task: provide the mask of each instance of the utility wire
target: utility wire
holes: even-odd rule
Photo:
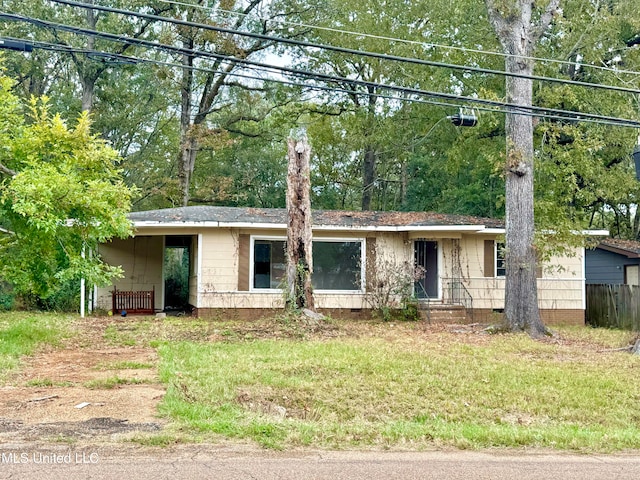
[[[295,82],[281,78],[258,76],[259,69],[254,76],[236,72],[225,72],[197,66],[143,58],[119,54],[115,54],[86,49],[72,47],[67,45],[36,41],[30,41],[34,48],[65,53],[72,53],[83,54],[100,61],[113,64],[145,64],[169,67],[207,73],[222,74],[233,77],[266,82],[277,83],[289,86],[299,87],[305,89],[352,94],[355,92],[349,89],[322,85]],[[404,102],[420,103],[446,107],[460,108],[461,104],[442,102],[412,97],[403,97],[380,94],[376,94],[377,97]],[[489,109],[480,107],[475,110],[501,113],[505,112],[497,109]],[[5,37],[10,40],[25,41],[20,39]],[[279,72],[265,72],[274,74]]]
[[[549,115],[558,115],[568,120],[578,121],[588,119],[604,120],[625,126],[640,127],[640,122],[614,117],[533,106],[526,106],[503,102],[438,92],[434,92],[412,88],[384,84],[363,80],[351,79],[287,67],[266,64],[250,60],[209,52],[177,47],[135,38],[66,25],[14,14],[7,14],[0,12],[0,18],[23,21],[47,28],[51,28],[78,34],[88,35],[113,41],[143,46],[147,48],[160,49],[168,52],[195,57],[210,58],[223,62],[227,62],[277,70],[291,75],[336,83],[345,83],[370,88],[380,88],[400,92],[462,102],[471,102],[475,104],[497,107],[504,107],[514,114],[533,112]]]
[[[498,56],[503,57],[512,57],[517,56],[512,54],[487,50],[483,50],[439,44],[431,42],[423,42],[392,37],[365,33],[301,23],[284,20],[277,20],[278,24],[288,25],[355,36],[374,39],[432,48],[436,48],[460,51],[467,53]],[[562,65],[568,65],[613,72],[619,74],[627,74],[636,76],[640,76],[640,72],[596,65],[581,63],[574,61],[562,60],[530,56],[522,56],[518,55],[518,58],[535,61],[542,62],[554,63]],[[241,12],[210,7],[172,0],[158,0],[164,3],[194,8],[214,12],[219,12],[226,13],[238,16],[247,16],[248,14]]]
[[[94,50],[74,48],[67,45],[31,41],[32,45],[37,48],[68,53],[77,53],[84,54],[105,62],[119,64],[130,64],[143,63],[202,72],[209,73],[224,73],[219,71],[201,67],[184,65],[176,63],[103,52]],[[265,77],[244,74],[236,72],[223,72],[228,76],[266,82],[279,83],[285,85],[319,91],[353,94],[358,92],[344,88],[295,82],[281,78]],[[599,124],[636,128],[640,127],[640,122],[629,121],[627,125],[624,119],[613,117],[615,121],[608,119],[573,118],[565,115],[556,115],[528,112],[517,112],[521,115],[530,116],[552,120],[568,121],[581,121]],[[428,104],[450,108],[462,108],[460,103],[445,102],[420,98],[395,96],[378,93],[374,96],[395,101]],[[496,113],[505,113],[512,111],[503,107],[504,103],[492,108],[474,105],[474,110]],[[266,70],[270,73],[277,73],[280,67],[268,66],[258,68],[262,70]],[[464,97],[464,103],[474,103],[476,99]],[[350,79],[342,78],[343,83],[351,83]],[[569,114],[574,114],[577,112],[562,111]],[[18,39],[11,38],[11,40],[26,41]],[[383,84],[379,84],[381,88],[386,88]]]
[[[491,100],[397,86],[384,84],[363,80],[351,79],[287,67],[271,65],[246,59],[204,51],[199,51],[162,44],[145,40],[107,33],[84,28],[70,26],[24,16],[0,12],[0,18],[23,21],[47,28],[51,28],[78,34],[88,35],[113,41],[142,46],[149,48],[164,50],[168,52],[195,57],[212,58],[218,61],[252,66],[269,69],[275,69],[294,76],[309,78],[335,83],[347,83],[367,88],[380,88],[405,93],[463,102],[470,102],[481,105],[504,107],[514,114],[533,112],[551,115],[558,115],[568,120],[578,121],[588,119],[595,119],[608,121],[623,126],[640,127],[640,122],[621,118],[588,113],[577,112],[534,106],[526,106]]]
[[[213,31],[226,34],[243,36],[259,40],[302,47],[316,48],[340,53],[427,66],[472,72],[528,79],[561,84],[609,90],[635,94],[640,94],[640,90],[631,88],[611,85],[605,85],[566,79],[562,79],[551,77],[521,74],[477,67],[399,56],[322,44],[300,40],[255,33],[183,20],[177,19],[172,19],[158,15],[148,14],[115,8],[83,3],[72,0],[50,0],[55,3],[87,9],[138,17],[150,20],[171,23],[177,25]]]

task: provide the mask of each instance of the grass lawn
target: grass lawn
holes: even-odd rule
[[[19,367],[20,358],[45,345],[63,345],[67,348],[156,347],[160,357],[159,376],[168,389],[159,407],[160,414],[171,420],[170,426],[157,435],[142,436],[136,440],[148,444],[228,439],[254,442],[273,449],[304,447],[349,449],[358,448],[427,449],[449,447],[477,449],[491,447],[542,448],[588,452],[640,451],[640,357],[616,349],[630,345],[638,334],[603,329],[557,328],[555,337],[541,343],[523,335],[489,335],[476,328],[400,323],[330,321],[312,332],[307,325],[281,318],[252,322],[210,321],[186,318],[155,319],[148,317],[102,319],[93,325],[72,315],[17,313],[1,313],[0,318],[0,384]],[[149,364],[118,361],[96,365],[97,370],[148,368]],[[85,384],[86,388],[116,388],[131,381],[114,375],[97,384]]]
[[[509,447],[538,447],[591,452],[608,452],[640,448],[640,357],[610,350],[630,344],[632,333],[584,328],[560,329],[556,338],[546,342],[536,342],[523,335],[490,335],[477,332],[456,332],[443,327],[424,328],[416,324],[361,324],[356,328],[338,322],[333,336],[309,335],[305,338],[261,338],[257,335],[230,334],[234,328],[223,329],[226,335],[208,342],[168,342],[158,346],[161,359],[160,376],[169,389],[160,407],[161,413],[175,420],[182,430],[256,441],[263,446],[280,449],[301,446],[328,448],[402,448],[421,449],[445,446],[461,448]]]
[[[63,339],[71,335],[69,329],[73,316],[54,314],[47,314],[24,312],[0,313],[0,383],[5,381],[8,375],[19,366],[20,358],[25,355],[30,355],[38,348],[45,345],[59,345]]]

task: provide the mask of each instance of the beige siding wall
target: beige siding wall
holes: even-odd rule
[[[216,229],[205,231],[202,235],[201,270],[200,293],[205,294],[213,292],[228,292],[237,290],[238,268],[238,232],[230,229]]]
[[[208,309],[246,309],[250,308],[261,309],[266,309],[283,308],[284,303],[282,294],[276,293],[237,292],[226,291],[222,292],[214,291],[200,292],[200,304],[199,308]]]
[[[263,293],[253,292],[208,292],[200,294],[201,302],[201,308],[206,309],[280,309],[284,307],[284,298],[282,293],[276,292]],[[324,309],[340,308],[345,309],[353,309],[357,310],[370,308],[366,302],[363,294],[330,294],[316,293],[314,296],[317,309]]]
[[[163,237],[149,236],[139,236],[131,239],[121,240],[117,239],[107,244],[101,245],[99,251],[105,262],[111,265],[123,267],[124,277],[113,281],[118,290],[151,290],[155,287],[155,309],[162,309],[163,267]],[[107,310],[111,309],[111,295],[112,287],[98,289],[97,307]]]
[[[378,271],[383,272],[387,270],[393,271],[402,268],[407,261],[413,261],[412,247],[413,243],[405,235],[398,233],[381,232],[376,235],[376,260]]]
[[[543,277],[538,281],[540,309],[585,309],[585,299],[584,282],[585,278],[584,265],[584,249],[578,248],[573,251],[573,255],[560,258],[554,257],[543,265]]]
[[[239,258],[238,249],[240,234],[265,237],[286,237],[286,231],[260,231],[245,229],[188,229],[150,229],[138,231],[139,235],[153,232],[159,236],[138,236],[133,239],[112,242],[101,247],[100,251],[107,262],[114,265],[122,265],[126,277],[115,282],[116,288],[124,290],[150,290],[154,285],[156,290],[156,308],[162,308],[162,281],[163,235],[193,235],[189,303],[201,309],[265,309],[282,308],[283,296],[277,292],[238,292]],[[413,239],[419,239],[438,241],[440,292],[451,278],[461,278],[473,299],[475,308],[489,310],[504,308],[504,279],[484,276],[484,241],[495,237],[485,235],[453,233],[449,239],[443,232],[436,235],[409,235],[405,233],[375,232],[328,232],[316,231],[313,238],[358,238],[375,237],[375,269],[380,279],[391,278],[394,272],[413,264]],[[577,248],[575,257],[554,258],[544,266],[542,278],[538,280],[540,308],[545,309],[584,310],[583,282],[584,278],[582,250]],[[316,305],[322,309],[350,309],[354,310],[370,308],[371,304],[364,293],[316,293]],[[99,308],[110,308],[110,288],[99,289]]]
[[[463,235],[460,241],[460,261],[462,268],[462,275],[466,278],[471,278],[484,277],[484,241],[488,239],[494,239],[483,235]]]
[[[584,309],[584,290],[583,249],[575,249],[574,255],[560,258],[554,257],[544,264],[542,270],[542,277],[538,279],[538,293],[539,305],[541,309]],[[504,309],[504,293],[505,283],[504,278],[485,277],[482,268],[484,261],[484,250],[483,243],[486,238],[478,235],[475,243],[472,238],[464,242],[463,254],[466,258],[462,263],[467,265],[468,271],[472,274],[464,278],[464,282],[474,300],[474,308],[485,309]]]

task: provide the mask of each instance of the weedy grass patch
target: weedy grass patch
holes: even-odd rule
[[[113,370],[136,370],[141,369],[141,370],[154,368],[154,364],[147,362],[142,362],[130,360],[122,360],[124,361],[104,362],[98,364],[93,368],[96,370],[106,371]]]
[[[177,317],[169,317],[162,319],[156,319],[148,317],[129,317],[122,319],[114,317],[113,321],[106,327],[103,335],[104,341],[113,346],[150,346],[154,347],[164,340],[186,340],[199,341],[207,339],[212,323],[193,318]]]
[[[113,389],[118,387],[122,385],[133,385],[148,384],[152,382],[146,379],[132,378],[124,378],[116,375],[107,378],[101,379],[96,379],[85,382],[83,386],[89,389]]]
[[[442,329],[430,331],[410,326],[373,327],[376,335],[338,336],[334,338],[226,340],[211,343],[169,342],[160,345],[160,377],[169,389],[160,406],[161,412],[193,431],[255,441],[273,449],[306,446],[326,448],[430,448],[437,444],[465,448],[510,447],[535,447],[606,452],[640,448],[640,384],[636,381],[640,367],[640,357],[613,350],[629,343],[629,333],[586,329],[561,329],[551,342],[537,342],[524,335],[455,334]]]

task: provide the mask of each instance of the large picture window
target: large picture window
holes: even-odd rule
[[[346,291],[361,290],[362,284],[362,241],[313,241],[313,267],[312,284],[315,290],[341,290]]]
[[[361,291],[363,284],[363,240],[323,240],[312,242],[313,258],[313,267],[312,284],[315,290],[342,291]],[[252,243],[253,247],[252,284],[252,289],[281,289],[286,278],[286,241],[282,239],[266,239],[254,238]]]

